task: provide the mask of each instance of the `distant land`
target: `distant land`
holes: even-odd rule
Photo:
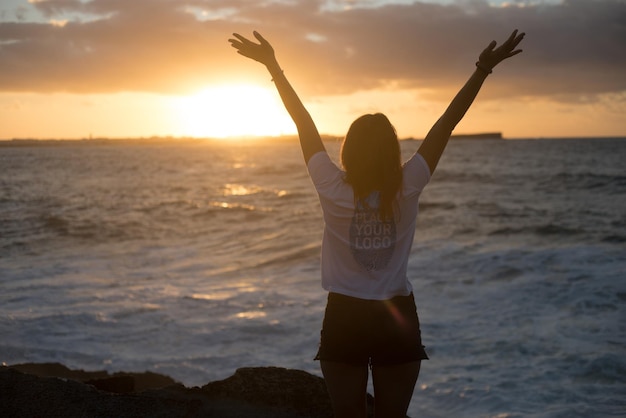
[[[455,140],[478,139],[493,139],[500,140],[504,139],[502,132],[485,132],[483,133],[476,133],[454,134],[450,136],[450,139]],[[406,138],[406,140],[423,140],[421,139],[414,138]]]
[[[297,135],[284,135],[282,136],[251,136],[227,138],[195,137],[172,137],[168,136],[162,137],[108,138],[54,139],[16,138],[4,140],[0,140],[0,147],[47,147],[80,146],[108,146],[131,145],[175,145],[212,142],[229,142],[236,143],[240,141],[264,141],[268,140],[277,141],[298,141]],[[323,141],[333,142],[343,140],[340,137],[328,135],[321,135]]]
[[[503,136],[501,132],[486,132],[486,133],[464,134],[459,134],[451,135],[450,139],[503,139]]]
[[[201,141],[206,139],[186,138],[153,137],[149,138],[114,138],[72,139],[41,139],[19,138],[0,141],[0,147],[15,147],[66,146],[122,145],[145,144],[178,144],[186,142]]]

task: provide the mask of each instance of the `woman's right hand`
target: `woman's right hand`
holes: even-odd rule
[[[274,50],[270,43],[257,32],[254,30],[253,34],[259,43],[253,42],[238,33],[233,33],[233,36],[238,39],[229,39],[231,46],[235,48],[239,54],[259,62],[267,66],[276,62]]]

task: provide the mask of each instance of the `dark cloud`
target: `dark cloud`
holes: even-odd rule
[[[525,53],[496,69],[497,74],[488,94],[501,95],[553,96],[561,98],[592,97],[598,93],[626,91],[626,2],[622,0],[569,0],[560,4],[493,7],[480,0],[449,5],[419,3],[372,8],[326,9],[323,1],[306,0],[293,2],[196,0],[95,0],[86,3],[76,0],[49,0],[33,4],[46,18],[58,20],[70,19],[65,26],[18,21],[0,23],[0,91],[50,91],[95,92],[136,91],[179,92],[223,79],[248,76],[255,71],[264,77],[261,69],[237,56],[226,41],[232,31],[248,34],[254,29],[260,30],[274,45],[279,59],[300,91],[309,94],[334,94],[389,85],[426,88],[441,91],[458,87],[469,74],[479,53],[492,39],[503,40],[515,27],[528,33],[522,45]]]

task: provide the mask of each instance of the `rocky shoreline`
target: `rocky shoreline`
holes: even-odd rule
[[[332,409],[323,379],[303,371],[274,367],[240,368],[230,378],[209,383],[201,387],[188,388],[167,376],[149,372],[136,373],[72,370],[58,363],[29,363],[0,367],[0,417],[116,417],[120,418],[141,417],[187,418],[200,417],[247,418],[332,418]],[[368,399],[371,409],[372,398]]]

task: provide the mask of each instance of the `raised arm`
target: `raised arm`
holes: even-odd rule
[[[256,31],[252,33],[259,42],[258,44],[236,33],[232,35],[237,39],[229,39],[231,46],[235,48],[239,54],[259,62],[266,66],[279,93],[285,107],[296,125],[305,162],[308,163],[309,159],[316,153],[325,149],[323,143],[316,127],[311,117],[285,76],[276,59],[273,47]]]
[[[502,45],[495,49],[496,41],[492,41],[486,49],[482,51],[476,64],[476,69],[465,84],[451,102],[446,110],[428,133],[418,151],[424,158],[429,166],[431,173],[433,173],[446,146],[453,130],[463,117],[473,102],[487,76],[491,73],[493,68],[502,61],[523,51],[516,48],[523,38],[525,33],[518,34],[516,29]]]

